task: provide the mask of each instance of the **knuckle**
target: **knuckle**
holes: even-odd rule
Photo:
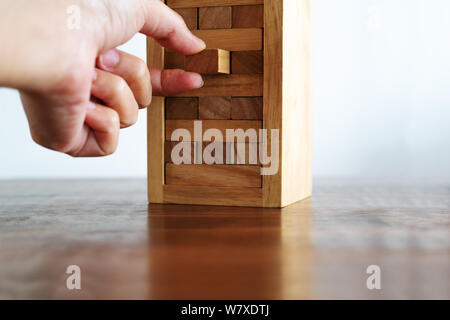
[[[114,91],[120,93],[118,94],[122,94],[127,91],[128,86],[127,82],[122,78],[117,76],[115,80],[113,85],[113,89]]]
[[[135,79],[136,78],[141,81],[145,81],[149,80],[150,76],[149,71],[147,65],[143,60],[139,59],[137,59],[137,63],[134,72]]]
[[[120,120],[119,116],[117,112],[114,111],[109,113],[109,115],[105,117],[105,121],[107,125],[106,128],[107,126],[106,132],[109,134],[114,134],[119,130],[119,126]]]

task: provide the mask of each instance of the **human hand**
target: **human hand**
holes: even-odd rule
[[[197,53],[205,48],[204,43],[190,32],[181,17],[157,0],[105,0],[101,1],[79,0],[0,0],[0,39],[2,46],[0,53],[0,85],[19,89],[33,140],[42,146],[77,157],[109,155],[117,149],[119,129],[136,123],[139,108],[150,105],[152,95],[172,94],[200,87],[204,84],[200,75],[179,70],[148,70],[144,61],[114,48],[124,43],[137,33],[141,32],[153,38],[166,48],[188,55]],[[67,9],[75,3],[80,10],[80,29],[70,29],[67,24]]]

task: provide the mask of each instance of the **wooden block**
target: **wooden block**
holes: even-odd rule
[[[242,143],[220,142],[216,142],[222,144],[222,164],[233,165],[260,165],[259,152],[259,143]],[[192,164],[195,162],[194,153],[197,152],[201,156],[200,150],[202,152],[212,143],[210,142],[202,142],[202,148],[201,150],[196,149],[196,142],[169,141],[165,141],[164,158],[165,163],[173,163],[172,158],[172,150],[181,143],[184,144],[190,144],[191,151],[189,157]],[[184,156],[182,151],[187,149],[186,145],[184,145],[185,149],[180,152],[179,156],[182,157]],[[211,156],[215,157],[215,151],[213,151]],[[231,153],[232,148],[234,152],[232,157]]]
[[[261,178],[259,166],[249,166],[243,165],[239,166],[217,165],[184,165],[166,164],[166,185],[173,185],[200,186],[238,187],[251,187],[260,188],[262,179]]]
[[[227,6],[251,5],[264,4],[264,0],[167,0],[167,5],[172,8],[183,8],[194,7]]]
[[[171,141],[165,141],[164,158],[166,163],[173,163],[172,158],[172,152],[173,148],[181,143],[183,144],[190,144],[191,151],[190,156],[191,163],[193,164],[195,160],[194,155],[197,151],[198,154],[199,150],[195,147],[198,146],[197,142],[193,142]],[[224,142],[217,142],[222,144],[223,152],[222,163],[226,165],[226,152],[225,154],[226,147],[226,143]],[[205,150],[205,148],[212,142],[202,142],[202,149],[200,150]],[[184,156],[182,151],[180,155],[180,157]],[[212,152],[212,156],[215,156],[215,152]],[[186,145],[182,146],[186,149]]]
[[[231,118],[237,120],[263,120],[263,97],[237,97],[232,99],[232,111]]]
[[[243,51],[262,50],[262,29],[258,28],[236,28],[232,29],[201,30],[194,30],[193,33],[198,37],[205,41],[207,49],[212,49],[219,48],[230,51]]]
[[[183,19],[190,30],[194,30],[198,29],[197,20],[198,22],[197,8],[181,8],[179,9],[174,9]]]
[[[178,94],[175,96],[194,97],[219,96],[263,96],[263,75],[243,75],[227,75],[203,76],[204,84],[202,88],[193,90]]]
[[[198,98],[192,97],[184,98],[172,97],[168,97],[165,102],[166,108],[166,119],[176,120],[180,120],[185,119],[185,120],[194,119],[198,119]]]
[[[164,55],[164,69],[184,69],[184,56],[178,53],[165,50]]]
[[[229,149],[234,149],[234,153],[233,158],[225,145],[224,151],[225,163],[229,165],[260,165],[259,152],[258,154],[259,148],[259,143],[235,143],[225,142]]]
[[[199,9],[199,29],[228,29],[232,27],[232,11],[231,7],[204,7]]]
[[[263,51],[239,51],[231,53],[232,74],[263,74],[264,65],[263,67],[264,62]]]
[[[163,185],[163,199],[164,203],[179,204],[204,205],[238,206],[255,207],[261,207],[263,204],[262,194],[263,196],[263,188],[231,187],[222,187],[173,185]]]
[[[254,5],[252,6],[239,6],[233,7],[232,22],[232,28],[264,28],[264,5]]]
[[[199,119],[204,120],[224,120],[231,119],[231,97],[199,97]]]
[[[164,111],[165,99],[162,97],[153,97],[151,105],[147,110],[147,146],[148,154],[152,155],[147,157],[148,165],[148,201],[154,203],[163,203],[163,198],[164,172],[165,168],[164,163],[164,147],[165,133],[164,126],[165,118]],[[147,60],[153,68],[164,68],[164,58],[163,49],[153,38],[147,38]]]
[[[227,141],[226,133],[226,129],[231,129],[235,130],[240,129],[246,131],[249,129],[254,129],[258,135],[258,133],[262,126],[262,121],[244,120],[201,120],[202,128],[202,132],[199,133],[202,134],[199,140],[195,137],[194,126],[194,120],[166,120],[165,124],[166,140],[171,141],[172,134],[175,130],[180,129],[185,129],[189,131],[191,141],[203,141],[203,136],[204,132],[210,129],[218,129],[222,133],[222,137],[220,137],[215,141],[220,141],[233,142],[231,141]]]
[[[185,57],[184,68],[186,71],[195,72],[203,74],[230,74],[230,52],[225,50],[219,49],[208,49],[210,50],[205,50],[197,54]]]
[[[192,164],[194,160],[194,150],[195,152],[194,142],[189,142],[171,141],[165,141],[164,152],[164,161],[167,163],[172,163],[172,149],[180,143],[186,144],[190,144],[191,152],[189,156],[191,160]],[[181,152],[180,156],[184,156],[182,152]]]

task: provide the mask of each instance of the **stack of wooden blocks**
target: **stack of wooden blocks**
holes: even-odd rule
[[[167,0],[166,4],[180,14],[194,34],[205,41],[208,50],[199,56],[186,57],[164,49],[149,38],[148,59],[151,68],[182,69],[202,73],[206,85],[199,89],[168,97],[155,97],[148,112],[149,201],[155,203],[201,204],[243,206],[281,207],[305,198],[311,194],[310,110],[309,51],[309,0]],[[245,159],[236,158],[231,164],[224,151],[224,164],[174,164],[171,156],[172,150],[178,141],[171,141],[172,133],[177,129],[187,129],[194,138],[194,121],[201,121],[203,132],[211,128],[219,129],[225,137],[226,129],[260,129],[279,130],[279,168],[275,174],[261,175],[261,162],[249,161],[249,141],[245,142]],[[200,153],[208,142],[191,139],[193,159],[201,144]],[[232,146],[237,150],[239,146],[233,142]],[[224,150],[229,142],[224,140]],[[272,142],[268,141],[269,153]]]

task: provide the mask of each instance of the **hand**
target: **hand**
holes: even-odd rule
[[[127,41],[137,32],[141,32],[153,38],[165,47],[183,54],[194,54],[206,48],[204,43],[190,32],[181,17],[157,0],[105,0],[101,1],[83,0],[0,0],[0,85],[19,89],[33,140],[45,147],[75,156],[103,156],[113,153],[117,148],[119,130],[136,123],[139,108],[150,105],[152,95],[172,94],[200,87],[204,84],[200,75],[179,70],[148,70],[144,61],[114,48]],[[74,4],[78,5],[80,16],[80,29],[68,28],[68,8]]]

